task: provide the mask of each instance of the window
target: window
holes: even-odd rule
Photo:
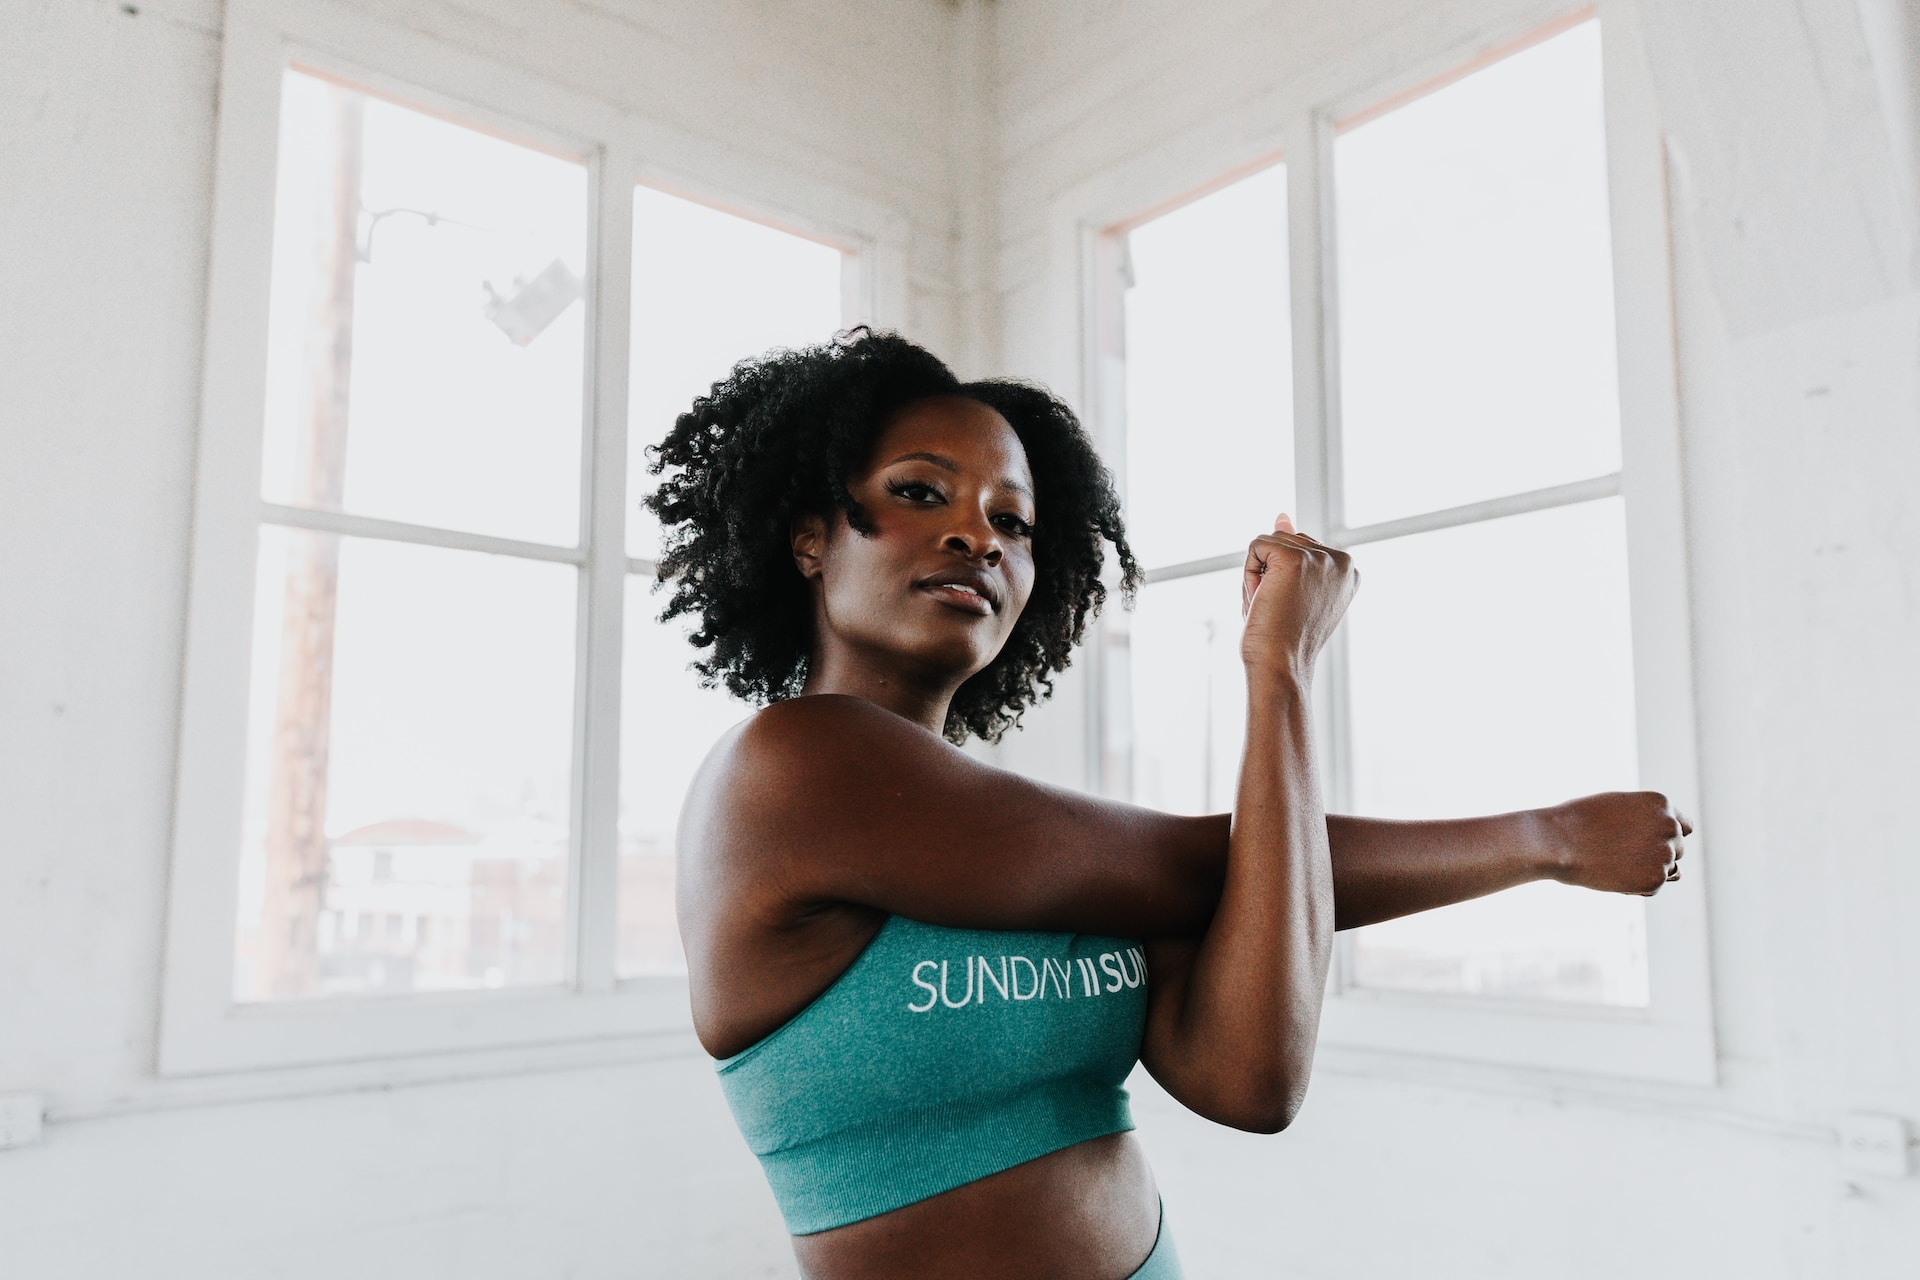
[[[1122,289],[1114,355],[1123,363],[1123,420],[1112,414],[1105,426],[1123,439],[1118,450],[1131,541],[1147,578],[1132,615],[1111,609],[1104,627],[1111,678],[1107,790],[1153,807],[1182,813],[1231,808],[1244,718],[1244,681],[1239,662],[1239,568],[1249,539],[1294,505],[1292,399],[1286,256],[1286,169],[1278,163],[1110,238],[1108,250]]]
[[[1322,665],[1317,711],[1327,747],[1329,808],[1386,817],[1437,817],[1532,807],[1603,789],[1656,786],[1689,803],[1693,776],[1677,470],[1658,149],[1635,104],[1645,87],[1604,67],[1600,23],[1577,18],[1474,61],[1464,74],[1402,92],[1360,91],[1349,109],[1311,108],[1299,122],[1294,165],[1267,169],[1156,218],[1105,232],[1096,248],[1100,427],[1121,473],[1148,583],[1132,616],[1108,622],[1102,641],[1100,782],[1108,792],[1176,811],[1218,811],[1232,806],[1244,697],[1236,577],[1245,542],[1284,509],[1329,542],[1354,549],[1366,583]],[[1687,881],[1650,902],[1539,884],[1341,936],[1324,1028],[1331,1049],[1391,1050],[1565,1069],[1700,1080],[1713,1072],[1697,848]],[[1291,349],[1298,396],[1271,373]],[[1249,347],[1216,344],[1216,319]]]
[[[651,490],[644,449],[664,436],[676,416],[745,355],[818,341],[840,327],[842,255],[837,249],[668,194],[644,188],[635,192],[633,298],[628,493]],[[702,689],[688,666],[687,626],[657,621],[665,598],[653,591],[652,561],[660,532],[649,511],[636,506],[626,534],[632,569],[627,586],[619,838],[619,972],[622,977],[685,972],[673,907],[673,839],[680,803],[694,771],[718,736],[747,713],[722,690]]]
[[[584,163],[543,153],[293,68],[283,79],[267,355],[255,635],[234,993],[238,1001],[560,982],[565,975],[564,919],[569,878],[578,569],[563,556],[579,535],[588,177]],[[468,927],[465,947],[424,948],[402,936],[399,913],[427,902]],[[318,922],[330,910],[383,920],[371,943],[320,937]]]
[[[1347,624],[1345,747],[1348,801],[1358,811],[1394,818],[1500,812],[1637,784],[1627,549],[1619,484],[1620,440],[1599,26],[1589,21],[1337,135],[1332,149],[1339,334],[1341,488],[1336,509],[1346,545],[1358,546],[1369,584]],[[1643,901],[1543,884],[1361,931],[1352,941],[1346,977],[1354,986],[1642,1006],[1648,1001]]]
[[[578,557],[567,553],[579,530],[587,168],[292,68],[284,74],[263,451],[263,498],[235,991],[239,1001],[559,983],[567,977]],[[646,451],[693,399],[747,354],[818,341],[841,327],[841,250],[645,186],[634,191],[628,494],[647,491]],[[658,529],[637,502],[628,518],[619,836],[618,975],[684,972],[672,904],[674,823],[684,791],[705,750],[746,709],[692,677],[685,627],[661,625],[652,586]],[[454,930],[429,946],[396,912],[430,903]],[[321,918],[342,912],[385,922],[370,939],[320,929]],[[463,533],[487,535],[484,546],[447,548]]]
[[[366,18],[341,25],[292,0],[239,6],[230,14],[221,143],[161,1065],[174,1073],[493,1049],[684,1028],[685,996],[671,902],[673,825],[693,767],[743,708],[694,679],[683,628],[660,624],[652,585],[659,532],[641,513],[647,449],[699,392],[745,356],[826,339],[864,310],[860,264],[880,244],[896,259],[899,218],[839,191],[769,175],[790,209],[749,188],[718,197],[697,175],[654,173],[629,138],[636,125],[623,113]]]

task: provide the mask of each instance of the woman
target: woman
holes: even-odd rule
[[[1168,1278],[1180,1275],[1151,1173],[1132,1137],[1123,1080],[1137,1059],[1181,1103],[1211,1120],[1265,1133],[1285,1128],[1303,1100],[1334,932],[1550,876],[1596,888],[1648,894],[1676,875],[1684,824],[1654,793],[1592,797],[1550,810],[1455,822],[1391,823],[1323,815],[1307,709],[1314,663],[1358,582],[1346,556],[1296,532],[1284,517],[1250,543],[1243,583],[1249,721],[1234,813],[1179,817],[1045,786],[981,763],[953,746],[973,733],[995,741],[1045,692],[1102,599],[1103,542],[1113,544],[1126,591],[1138,580],[1108,476],[1070,410],[1039,388],[1003,381],[962,384],[933,356],[896,336],[856,330],[830,345],[743,364],[679,419],[652,462],[667,478],[649,503],[668,530],[669,615],[696,615],[701,671],[745,699],[770,704],[716,745],[690,791],[681,825],[679,906],[697,1032],[783,1209],[804,1274],[824,1280],[914,1277]]]

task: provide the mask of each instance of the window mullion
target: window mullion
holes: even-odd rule
[[[259,523],[354,537],[576,565],[584,563],[584,554],[579,548],[557,546],[472,532],[466,530],[416,524],[318,507],[301,507],[263,500],[256,504]]]
[[[1083,333],[1088,347],[1082,356],[1087,374],[1086,398],[1097,445],[1121,495],[1127,495],[1125,300],[1128,273],[1126,232],[1083,229],[1083,258],[1086,266]],[[1095,792],[1119,800],[1132,800],[1132,761],[1130,741],[1114,721],[1114,698],[1131,696],[1113,685],[1128,669],[1122,656],[1130,641],[1129,620],[1109,608],[1096,618],[1092,636],[1084,651],[1089,689],[1084,750],[1088,787]],[[1151,571],[1142,575],[1146,582],[1154,581]]]
[[[1296,119],[1290,151],[1289,200],[1292,322],[1295,401],[1296,520],[1302,529],[1329,537],[1344,524],[1341,471],[1337,287],[1331,121],[1321,112],[1310,112]],[[1324,801],[1330,810],[1350,811],[1352,795],[1348,722],[1346,639],[1344,627],[1326,645],[1314,694],[1314,714],[1323,734]],[[1346,987],[1351,967],[1350,936],[1339,937],[1329,977],[1330,993]]]
[[[1201,559],[1145,569],[1142,573],[1143,584],[1150,585],[1233,568],[1242,564],[1247,554],[1244,548]]]
[[[1291,288],[1295,410],[1296,518],[1309,531],[1329,531],[1344,524],[1340,490],[1340,424],[1337,338],[1338,322],[1332,177],[1332,127],[1324,116],[1315,112],[1296,120],[1290,158]]]
[[[624,606],[627,574],[626,537],[629,330],[631,310],[632,197],[638,162],[624,147],[613,143],[601,151],[596,174],[590,295],[592,328],[587,404],[591,405],[583,527],[587,556],[583,572],[578,775],[572,908],[576,984],[584,991],[609,991],[616,982],[619,768]]]
[[[1622,480],[1619,471],[1545,488],[1504,495],[1456,507],[1426,512],[1356,528],[1335,528],[1328,541],[1344,548],[1463,526],[1468,524],[1551,509],[1614,496],[1621,492]]]
[[[1343,525],[1340,478],[1340,439],[1337,287],[1332,176],[1332,129],[1329,119],[1317,112],[1301,116],[1295,123],[1290,165],[1291,286],[1295,405],[1296,520],[1301,528],[1328,538]],[[1330,807],[1344,810],[1352,805],[1347,746],[1345,631],[1334,635],[1324,652],[1315,708],[1325,739],[1326,800]]]

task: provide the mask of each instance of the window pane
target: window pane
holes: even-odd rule
[[[1239,550],[1293,506],[1292,397],[1285,168],[1278,164],[1132,230],[1127,236],[1131,283],[1125,296],[1126,495],[1129,536],[1143,565],[1173,564]]]
[[[576,570],[563,565],[269,527],[260,540],[235,995],[242,1000],[552,983],[563,979],[570,817]]]
[[[586,266],[587,176],[583,166],[296,72],[284,75],[271,301],[262,494],[279,502],[566,545],[577,541],[585,310],[579,303]]]
[[[827,341],[842,325],[841,250],[647,187],[635,190],[629,457],[629,555],[657,556],[660,530],[652,515],[637,503],[656,483],[646,472],[645,447],[662,439],[678,416],[738,362],[778,347],[798,347]]]
[[[1439,817],[1501,812],[1559,802],[1580,794],[1637,786],[1634,698],[1622,504],[1615,498],[1367,545],[1354,551],[1365,582],[1347,618],[1354,810],[1380,817]],[[1542,884],[1359,931],[1354,940],[1354,980],[1364,986],[1636,1005],[1647,1001],[1642,900]]]
[[[1346,524],[1360,525],[1613,472],[1620,466],[1610,246],[1598,23],[1589,22],[1339,136],[1335,144],[1340,345]]]
[[[718,689],[703,689],[689,665],[698,654],[688,642],[686,622],[661,623],[656,617],[665,606],[665,594],[653,594],[651,577],[629,576],[626,595],[619,834],[618,973],[622,977],[686,972],[674,911],[674,836],[687,786],[712,746],[725,731],[749,714],[750,708]]]
[[[1225,812],[1233,806],[1245,726],[1245,679],[1240,654],[1239,568],[1153,584],[1143,588],[1128,623],[1130,644],[1133,801],[1156,809],[1185,813]]]

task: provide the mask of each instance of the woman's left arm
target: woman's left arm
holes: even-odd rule
[[[1550,879],[1593,890],[1649,895],[1678,876],[1684,836],[1693,828],[1660,792],[1599,793],[1552,807],[1492,816],[1442,820],[1402,821],[1329,815],[1327,819],[1335,893],[1336,929],[1350,929],[1483,896],[1535,880]]]
[[[1289,1124],[1307,1089],[1335,926],[1335,891],[1328,825],[1321,804],[1308,694],[1318,654],[1344,612],[1358,580],[1346,555],[1297,534],[1284,517],[1250,545],[1242,580],[1247,621],[1240,642],[1248,677],[1247,726],[1219,900],[1201,938],[1187,944],[1148,944],[1148,1009],[1141,1061],[1172,1095],[1201,1116],[1239,1128],[1272,1133]],[[1178,967],[1171,982],[1163,980],[1162,967]]]
[[[1598,890],[1649,896],[1679,876],[1678,862],[1691,827],[1665,796],[1652,791],[1596,794],[1546,809],[1453,820],[1401,821],[1330,815],[1326,818],[1335,928],[1348,929],[1471,899],[1543,878]],[[1146,941],[1149,1001],[1142,1062],[1170,1094],[1201,1116],[1238,1127],[1272,1131],[1290,1118],[1304,1087],[1304,1070],[1296,1065],[1289,1098],[1277,1097],[1260,1066],[1273,1028],[1258,999],[1249,1000],[1242,1015],[1223,1017],[1216,998],[1211,1018],[1195,1019],[1196,987],[1206,985],[1204,938],[1176,937]],[[1295,1034],[1304,1031],[1309,1053],[1314,1017],[1295,1015]]]

